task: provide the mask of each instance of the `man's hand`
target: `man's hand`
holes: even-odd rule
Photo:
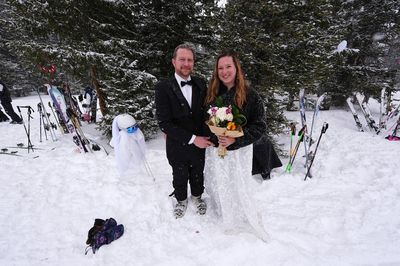
[[[223,147],[227,147],[234,143],[235,142],[235,138],[224,136],[218,136],[218,140],[219,144]]]
[[[209,142],[209,137],[200,136],[196,136],[194,140],[193,144],[199,148],[203,148],[202,149],[206,148],[210,146],[214,146],[214,145],[210,140]]]

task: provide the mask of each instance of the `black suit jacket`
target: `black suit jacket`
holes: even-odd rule
[[[192,106],[190,107],[185,98],[175,78],[159,82],[155,88],[155,99],[157,120],[161,130],[167,135],[166,146],[167,157],[170,162],[194,160],[200,159],[204,160],[205,150],[198,148],[193,144],[188,144],[193,134],[199,136],[203,136],[205,125],[203,118],[204,110],[204,99],[207,87],[205,81],[199,78],[191,76],[193,81],[192,90]]]

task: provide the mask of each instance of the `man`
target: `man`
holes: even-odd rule
[[[10,123],[13,124],[20,124],[22,123],[22,119],[14,112],[11,102],[12,102],[10,94],[5,84],[0,81],[0,101],[2,106],[4,107],[5,111],[12,120]],[[7,121],[9,120],[7,116],[0,110],[0,122],[3,121]]]
[[[204,176],[205,148],[213,144],[207,138],[203,136],[203,131],[205,126],[204,119],[204,109],[203,105],[206,89],[206,85],[205,81],[197,77],[191,76],[194,65],[194,51],[193,47],[187,44],[181,44],[175,48],[172,61],[175,70],[175,74],[173,78],[158,83],[155,88],[155,99],[157,119],[161,130],[166,134],[166,148],[167,158],[173,170],[173,183],[174,191],[171,195],[175,195],[177,203],[174,209],[174,214],[177,219],[183,217],[186,211],[188,202],[187,195],[187,186],[189,181],[192,200],[196,207],[199,214],[204,216],[207,207],[201,196],[204,190]]]

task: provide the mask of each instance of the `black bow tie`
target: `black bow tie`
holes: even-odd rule
[[[189,81],[181,81],[181,87],[182,87],[186,85],[192,86],[193,84],[192,80],[187,80]]]

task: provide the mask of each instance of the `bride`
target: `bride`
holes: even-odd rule
[[[216,97],[222,98],[224,106],[236,105],[247,118],[247,123],[243,128],[244,135],[238,138],[234,138],[225,136],[217,137],[211,133],[210,134],[216,145],[220,145],[228,150],[227,155],[223,158],[219,157],[217,147],[210,147],[206,149],[205,172],[205,185],[207,193],[211,199],[211,207],[216,210],[218,216],[222,218],[222,222],[228,231],[239,229],[252,228],[258,236],[264,240],[268,240],[268,236],[263,227],[258,214],[254,207],[256,205],[252,199],[246,182],[251,180],[252,174],[253,143],[262,137],[266,131],[266,126],[264,118],[265,114],[263,103],[261,98],[257,92],[248,87],[245,81],[237,55],[233,52],[224,52],[218,56],[212,77],[207,91],[206,100],[206,106],[215,106]]]

